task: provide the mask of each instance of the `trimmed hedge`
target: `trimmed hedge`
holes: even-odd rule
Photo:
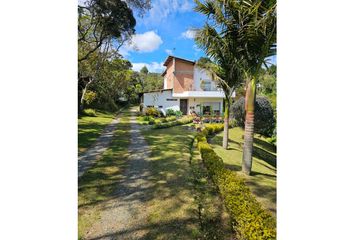
[[[197,145],[202,157],[204,163],[208,171],[211,178],[218,188],[223,198],[230,215],[236,235],[237,239],[276,239],[276,222],[274,217],[267,211],[263,209],[261,205],[252,194],[242,178],[235,172],[225,168],[222,159],[216,154],[207,141],[207,136],[223,129],[219,124],[206,124],[202,132],[198,133],[196,137],[197,141]]]
[[[154,125],[153,126],[152,128],[155,129],[160,129],[172,127],[174,126],[187,124],[192,122],[193,121],[193,117],[183,117],[185,118],[178,119],[178,120],[165,123],[162,123]]]

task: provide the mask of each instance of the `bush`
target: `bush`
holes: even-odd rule
[[[83,111],[83,115],[94,117],[96,116],[96,113],[94,109],[84,109]]]
[[[147,116],[151,116],[158,117],[160,115],[158,109],[154,107],[147,107],[145,110],[144,114]]]
[[[167,118],[161,118],[161,122],[164,123],[168,122]]]
[[[84,100],[87,105],[90,105],[96,98],[97,94],[94,92],[90,90],[87,90],[84,97]]]
[[[193,121],[193,117],[185,117],[183,118],[176,120],[178,121],[173,121],[157,125],[154,125],[153,128],[156,129],[160,129],[172,127],[174,126],[187,124],[192,122]]]
[[[155,125],[159,125],[163,122],[159,119],[155,119],[154,122]]]
[[[206,130],[203,130],[206,136],[207,135],[211,135],[218,132],[222,131],[224,128],[224,127],[223,123],[212,123],[210,124],[206,124],[204,125]]]
[[[150,117],[150,120],[148,122],[149,125],[154,125],[155,123],[155,119],[152,117]]]
[[[266,97],[262,96],[257,96],[255,104],[254,129],[255,133],[258,133],[263,135],[269,137],[271,136],[275,127],[275,121],[273,109],[270,102]],[[231,110],[238,126],[244,128],[245,123],[245,99],[243,96],[232,105]]]
[[[154,118],[150,116],[143,116],[142,120],[143,118],[143,121],[149,121]]]
[[[172,109],[167,109],[166,114],[166,116],[172,116],[176,115],[176,112]]]
[[[229,127],[232,128],[236,127],[237,125],[237,123],[235,119],[231,118],[229,120]]]
[[[169,116],[171,117],[167,117],[166,120],[168,122],[175,121],[177,119],[176,116]]]
[[[182,112],[178,110],[179,111],[175,111],[176,118],[177,116],[178,118],[182,116],[184,114]]]
[[[263,209],[261,205],[251,193],[244,180],[235,172],[225,168],[222,159],[216,154],[207,141],[208,134],[223,130],[221,124],[206,124],[204,130],[196,135],[197,142],[197,146],[200,152],[205,165],[211,178],[218,188],[223,198],[233,224],[237,239],[276,239],[276,222],[274,217],[270,213]]]

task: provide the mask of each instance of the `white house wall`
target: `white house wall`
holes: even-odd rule
[[[216,87],[216,86],[215,82],[211,80],[211,76],[209,75],[207,71],[197,67],[198,66],[194,66],[194,91],[203,91],[203,89],[201,89],[200,84],[201,80],[210,80],[211,82],[211,89],[215,89]]]
[[[168,109],[180,110],[179,105],[180,107],[180,103],[179,99],[175,98],[172,97],[172,91],[161,91],[163,92],[158,92],[144,93],[144,97],[143,104],[144,102],[144,107],[151,106],[153,106],[157,108],[160,106],[166,111]],[[169,99],[175,99],[175,101],[169,101]]]

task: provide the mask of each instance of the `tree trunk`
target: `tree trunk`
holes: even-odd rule
[[[224,124],[223,141],[223,148],[226,149],[228,148],[229,129],[229,115],[230,101],[227,97],[225,100],[225,107],[224,120]]]
[[[88,85],[88,83],[82,91],[82,93],[80,101],[80,111],[81,113],[84,109],[84,97],[86,93]]]
[[[245,123],[244,142],[243,149],[242,170],[245,174],[250,175],[252,166],[253,140],[254,134],[254,115],[255,101],[256,91],[255,80],[253,77],[252,79],[247,85],[246,95],[245,100],[245,110],[246,112]]]

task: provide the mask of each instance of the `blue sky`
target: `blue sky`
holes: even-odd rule
[[[134,70],[139,71],[144,65],[147,66],[150,72],[161,72],[164,70],[163,63],[168,54],[192,60],[196,60],[205,55],[202,50],[197,48],[193,39],[193,28],[198,28],[202,27],[206,17],[192,10],[195,4],[192,0],[152,0],[152,7],[142,18],[135,14],[136,22],[136,35],[133,36],[131,43],[123,46],[120,50],[121,54],[131,62]]]

